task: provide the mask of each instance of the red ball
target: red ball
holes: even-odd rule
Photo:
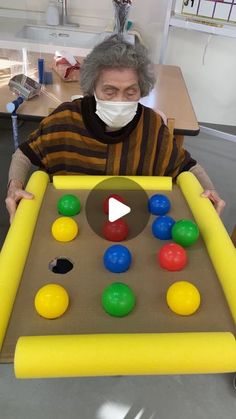
[[[121,202],[121,203],[125,203],[125,202],[124,198],[119,195],[115,194],[112,194],[110,195],[104,200],[103,205],[103,210],[105,214],[108,214],[109,210],[109,199],[112,198],[113,198]]]
[[[170,243],[161,247],[161,248],[157,256],[158,259],[161,267],[170,271],[178,271],[182,269],[186,266],[187,262],[187,254],[185,249],[181,246],[175,243]]]
[[[121,219],[115,220],[117,221],[111,222],[108,221],[104,224],[103,229],[103,235],[107,240],[115,242],[119,242],[124,240],[127,238],[129,231],[127,223],[123,220]]]

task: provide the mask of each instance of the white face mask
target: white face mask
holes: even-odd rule
[[[126,126],[134,117],[137,111],[138,101],[126,102],[110,101],[106,101],[98,99],[94,93],[96,101],[96,113],[99,117],[108,127],[115,128],[120,128]]]

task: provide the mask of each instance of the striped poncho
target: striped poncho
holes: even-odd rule
[[[187,151],[180,146],[170,134],[161,117],[151,109],[139,104],[137,112],[133,120],[125,127],[117,131],[108,132],[105,125],[96,114],[96,103],[93,96],[87,96],[81,99],[61,104],[52,114],[42,120],[37,130],[32,133],[27,141],[20,145],[20,149],[31,161],[35,165],[43,169],[51,176],[58,174],[118,175],[143,175],[147,176],[158,175],[163,175],[175,177],[181,172],[189,169],[196,164]]]

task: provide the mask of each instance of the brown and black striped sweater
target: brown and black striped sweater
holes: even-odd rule
[[[188,152],[178,145],[172,137],[160,116],[151,109],[139,104],[137,112],[134,118],[126,127],[114,132],[107,132],[105,125],[95,113],[96,105],[94,97],[87,96],[81,99],[61,104],[52,114],[42,120],[37,130],[32,133],[27,141],[19,146],[21,150],[30,160],[33,164],[42,168],[51,176],[58,174],[118,175],[163,175],[175,177],[181,172],[189,169],[196,164]]]

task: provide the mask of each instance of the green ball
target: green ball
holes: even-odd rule
[[[195,243],[197,240],[199,236],[199,231],[198,227],[194,222],[190,220],[183,219],[178,221],[173,225],[171,232],[173,241],[183,246],[183,247],[187,247]]]
[[[73,216],[79,213],[81,209],[81,206],[80,201],[76,196],[71,194],[66,194],[68,195],[64,195],[58,200],[57,207],[59,214],[61,214],[67,216]]]
[[[112,316],[118,317],[122,317],[128,315],[133,309],[135,305],[136,300],[135,295],[131,288],[127,285],[123,283],[118,282],[114,282],[103,290],[102,297],[102,305],[105,311]]]

